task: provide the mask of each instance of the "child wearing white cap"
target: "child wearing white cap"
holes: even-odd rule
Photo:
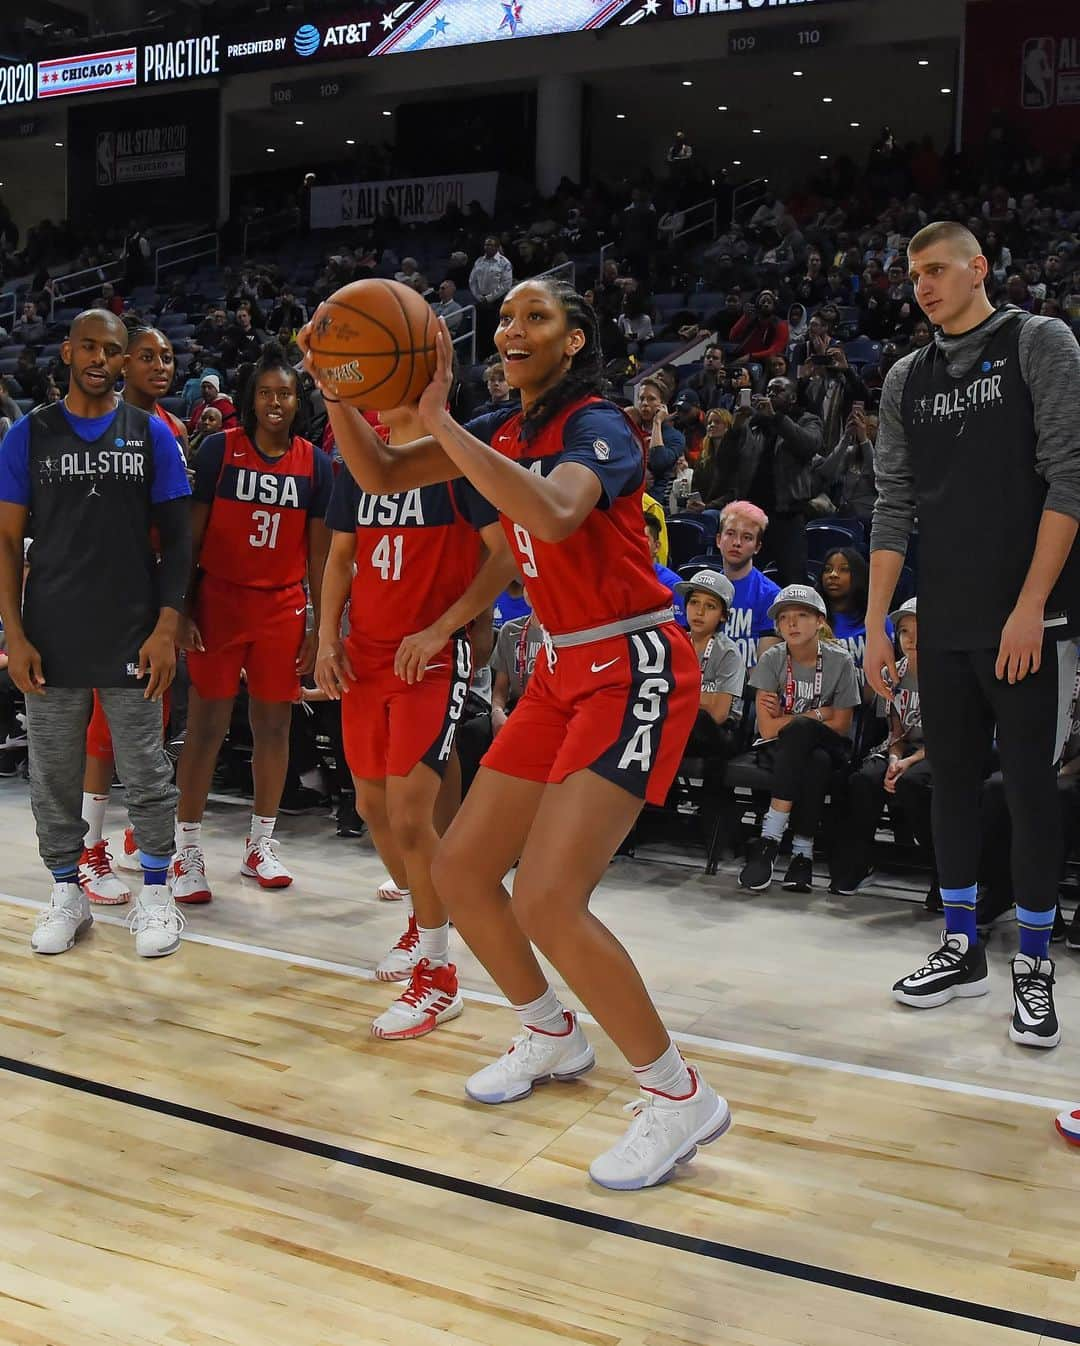
[[[745,662],[741,653],[724,629],[734,596],[732,581],[718,571],[701,569],[690,580],[676,583],[674,591],[684,599],[690,637],[701,668],[702,687],[699,713],[688,744],[687,753],[728,757],[735,749],[734,732],[742,713],[742,697],[746,673]]]
[[[774,865],[783,835],[790,824],[793,832],[793,855],[782,885],[789,891],[810,892],[812,885],[812,853],[814,836],[821,819],[830,773],[850,755],[850,735],[854,708],[862,701],[851,654],[826,639],[826,607],[820,594],[810,586],[795,584],[783,588],[768,611],[783,642],[763,652],[748,681],[756,690],[756,712],[761,736],[757,743],[758,765],[772,771],[774,779],[770,807],[763,820],[761,836],[751,843],[738,882],[753,891],[764,891],[771,885]]]
[[[888,617],[896,633],[898,680],[891,700],[877,699],[876,711],[888,721],[888,736],[850,778],[843,819],[836,829],[836,841],[830,858],[831,892],[846,895],[856,892],[871,874],[870,860],[875,830],[886,795],[896,800],[918,843],[927,853],[933,869],[930,798],[932,785],[931,770],[925,751],[918,680],[918,637],[917,600],[911,597]],[[927,910],[942,910],[936,870],[926,900]]]

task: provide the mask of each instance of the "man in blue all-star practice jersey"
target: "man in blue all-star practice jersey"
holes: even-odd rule
[[[145,874],[132,923],[140,956],[169,955],[179,947],[181,923],[165,878],[173,847],[176,792],[162,742],[160,701],[175,675],[177,636],[191,564],[190,493],[184,461],[175,438],[165,423],[117,397],[113,389],[121,371],[129,334],[118,316],[95,308],[78,315],[60,352],[70,371],[70,390],[63,402],[37,407],[11,430],[0,447],[0,614],[7,636],[10,674],[26,696],[32,801],[41,855],[54,880],[51,900],[35,926],[30,946],[42,955],[65,952],[92,925],[91,909],[76,874],[83,847],[82,789],[86,732],[96,688],[107,716]],[[23,592],[23,549],[26,536],[32,536],[28,581]],[[159,535],[160,561],[151,543],[151,528]]]

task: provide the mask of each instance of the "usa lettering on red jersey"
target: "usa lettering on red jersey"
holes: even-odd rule
[[[320,501],[318,452],[308,440],[296,435],[284,455],[272,460],[258,451],[240,426],[223,432],[224,446],[212,496],[210,514],[198,563],[204,572],[234,584],[258,588],[283,588],[303,581],[307,570],[309,518],[325,513],[325,497]],[[196,500],[205,496],[196,477]]]
[[[520,568],[534,610],[547,631],[557,635],[587,629],[671,606],[671,594],[656,577],[644,531],[643,507],[644,461],[641,447],[626,416],[614,403],[588,396],[564,409],[530,438],[523,438],[521,412],[481,417],[466,427],[498,452],[546,478],[561,463],[577,463],[590,469],[601,481],[601,497],[574,534],[557,543],[543,542],[503,515],[501,521]]]
[[[339,532],[356,533],[355,573],[350,596],[350,637],[395,649],[403,637],[433,624],[461,597],[477,573],[481,560],[479,530],[497,519],[497,513],[479,495],[462,502],[459,482],[442,483],[388,495],[372,495],[359,488],[346,466],[336,478],[327,517],[330,527]]]

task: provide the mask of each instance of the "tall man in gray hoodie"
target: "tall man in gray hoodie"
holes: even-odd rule
[[[1039,318],[1009,306],[995,312],[983,288],[988,266],[975,237],[959,224],[938,221],[915,234],[908,249],[916,299],[936,329],[934,343],[898,361],[883,386],[875,464],[879,496],[874,514],[865,670],[873,688],[886,697],[898,678],[885,620],[915,518],[919,525],[919,677],[927,755],[934,767],[933,830],[945,915],[944,939],[925,964],[896,983],[892,993],[903,1004],[926,1009],[989,990],[986,960],[975,925],[980,789],[994,740],[1000,755],[1013,832],[1012,867],[1021,947],[1011,966],[1015,1006],[1009,1037],[1024,1046],[1054,1047],[1061,1038],[1053,1000],[1053,964],[1048,956],[1062,846],[1056,796],[1054,753],[1059,689],[1054,639],[1076,631],[1080,613],[1080,433],[1074,412],[1080,396],[1080,347],[1063,321]]]

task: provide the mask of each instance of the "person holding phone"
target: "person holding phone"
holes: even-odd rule
[[[874,449],[878,428],[878,417],[867,413],[865,399],[856,399],[843,431],[832,452],[816,460],[814,465],[815,483],[831,496],[837,507],[837,516],[858,519],[869,535],[877,492],[874,464]]]

